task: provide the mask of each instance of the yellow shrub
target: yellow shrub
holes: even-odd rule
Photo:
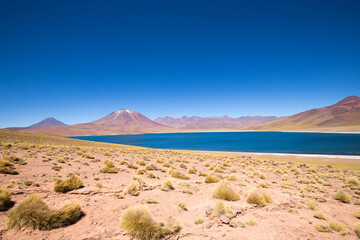
[[[161,190],[165,191],[174,190],[173,184],[172,184],[170,180],[165,180],[162,184],[160,188]]]
[[[131,236],[142,240],[159,239],[167,235],[173,234],[173,233],[178,231],[180,228],[177,222],[171,221],[166,225],[160,224],[155,222],[152,217],[147,207],[142,205],[137,206],[127,209],[122,215],[120,221],[120,226]]]
[[[222,181],[223,182],[219,182],[215,188],[213,195],[215,198],[222,199],[226,200],[233,201],[239,200],[239,194],[234,191],[233,189],[224,182]]]
[[[341,191],[336,192],[334,196],[334,199],[338,200],[344,203],[349,203],[351,199],[350,200],[350,196],[343,190],[339,190]]]
[[[333,221],[329,223],[329,227],[343,235],[346,235],[348,232],[347,228],[342,224],[341,223],[336,221]]]
[[[44,203],[39,195],[33,194],[22,202],[16,206],[9,212],[8,217],[8,228],[15,228],[28,227],[33,229],[46,230],[63,227],[73,224],[79,220],[82,215],[81,208],[80,204],[75,203],[67,204],[61,208],[57,210],[52,210]]]
[[[9,191],[5,188],[0,187],[0,211],[5,211],[9,209],[12,205],[13,204],[11,200],[11,196]]]
[[[356,234],[360,239],[360,222],[358,222],[357,224],[356,222],[355,229]]]
[[[140,194],[138,186],[134,183],[130,184],[126,189],[126,192],[131,195],[134,196],[138,196]]]
[[[256,188],[251,190],[246,193],[247,199],[247,203],[251,204],[255,204],[261,207],[265,206],[268,202],[269,203],[273,202],[272,195],[271,197],[270,193],[265,190]]]
[[[205,178],[205,183],[215,183],[220,181],[221,180],[217,177],[211,174],[208,174]]]
[[[232,213],[230,209],[224,205],[223,201],[218,201],[212,210],[212,217],[221,217],[219,216],[223,215],[227,217],[230,217]]]
[[[83,183],[81,179],[76,174],[72,174],[70,177],[63,181],[59,179],[57,181],[54,189],[56,192],[60,192],[65,193],[72,190],[78,189],[82,187],[83,187]]]

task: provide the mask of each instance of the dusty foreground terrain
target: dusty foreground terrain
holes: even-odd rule
[[[0,186],[8,189],[15,204],[10,209],[0,212],[0,239],[133,239],[127,231],[120,226],[120,219],[125,210],[137,205],[147,205],[155,222],[166,222],[169,216],[178,221],[180,230],[164,237],[164,239],[274,239],[357,239],[355,226],[359,221],[360,188],[359,179],[360,160],[343,158],[264,155],[249,155],[238,153],[224,153],[158,150],[120,145],[91,142],[34,134],[0,130],[0,159],[18,159],[22,160],[8,164],[18,175],[0,173]],[[26,227],[9,229],[7,215],[32,193],[39,193],[46,204],[52,209],[58,209],[68,202],[80,202],[83,215],[78,221],[68,226],[47,231],[36,230]],[[74,172],[83,182],[82,188],[63,193],[54,191],[57,179],[64,180]],[[248,190],[253,190],[267,193],[266,201],[258,205],[248,199],[249,195]],[[214,190],[221,187],[234,190],[229,200],[224,200],[229,194],[214,194]],[[219,217],[213,212],[220,200],[228,211]],[[162,185],[165,180],[170,180],[174,189]],[[333,195],[343,189],[341,196],[336,200]],[[335,220],[342,227],[336,227]],[[205,183],[210,179],[216,182]],[[134,188],[128,188],[132,183]]]

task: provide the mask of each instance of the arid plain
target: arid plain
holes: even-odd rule
[[[147,207],[134,209],[151,215],[152,231],[159,231],[160,235],[148,235],[168,239],[356,239],[359,233],[360,185],[358,180],[360,165],[356,159],[322,157],[321,161],[314,157],[265,155],[253,154],[159,150],[121,145],[90,142],[59,137],[1,130],[0,139],[1,146],[0,150],[1,168],[0,181],[3,191],[9,191],[13,203],[7,206],[0,214],[0,239],[133,239],[133,235],[142,240],[147,237],[136,235],[136,226],[131,228],[125,224],[128,219],[124,218],[126,212],[136,206]],[[35,230],[31,228],[52,228],[52,223],[44,222],[33,225],[23,221],[21,226],[10,223],[24,215],[16,214],[21,204],[33,194],[39,194],[45,204],[53,211],[73,202],[81,212],[58,228],[47,230]],[[81,179],[81,184],[73,190],[66,189],[66,179]]]

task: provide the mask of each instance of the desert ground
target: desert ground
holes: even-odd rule
[[[158,236],[167,239],[225,239],[229,240],[266,239],[273,240],[284,239],[357,239],[360,232],[359,220],[360,216],[360,184],[359,180],[360,160],[355,157],[307,156],[188,151],[160,150],[113,144],[100,143],[5,130],[0,130],[0,184],[3,192],[8,191],[11,197],[12,204],[4,207],[0,213],[0,239],[147,239]],[[54,219],[44,218],[43,223],[37,223],[30,214],[19,214],[21,204],[33,196],[37,194],[47,206],[54,212],[70,202],[81,208],[81,215],[59,227]],[[164,230],[161,235],[135,235],[146,225],[138,226],[135,219],[132,226],[128,226],[128,210],[139,205],[138,212],[148,211],[152,217],[150,229],[154,232]],[[83,182],[73,190],[61,188],[67,184],[65,180],[73,177]],[[31,220],[23,221],[25,215]]]

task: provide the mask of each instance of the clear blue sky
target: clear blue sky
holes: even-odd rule
[[[51,116],[69,124],[92,121],[121,108],[128,108],[142,113],[152,119],[161,116],[179,117],[184,115],[211,116],[228,115],[234,117],[249,115],[288,115],[312,108],[330,105],[350,95],[360,95],[360,1],[329,0],[273,1],[210,1],[183,0],[145,1],[72,1],[2,0],[0,7],[0,127],[26,126]]]

